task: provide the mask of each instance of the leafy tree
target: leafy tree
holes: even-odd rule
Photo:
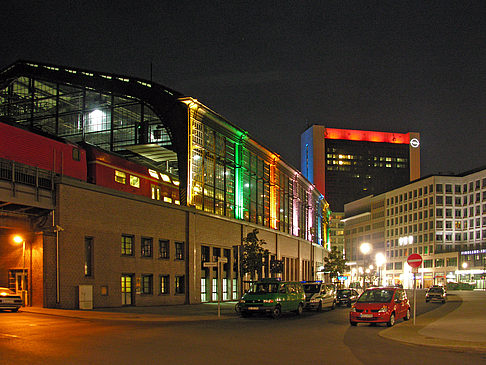
[[[248,233],[246,238],[243,238],[242,249],[241,267],[243,275],[249,273],[252,281],[256,279],[257,274],[261,276],[262,267],[264,263],[264,257],[268,257],[270,251],[262,247],[267,242],[257,239],[258,229],[254,229],[253,231]]]
[[[284,268],[284,264],[283,260],[273,259],[274,260],[270,260],[270,272],[273,274],[277,274],[282,273]]]
[[[346,260],[342,257],[342,253],[338,250],[337,246],[333,246],[330,253],[329,253],[328,257],[324,258],[325,264],[324,271],[329,272],[331,280],[338,276],[346,271]]]

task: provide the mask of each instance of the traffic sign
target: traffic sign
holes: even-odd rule
[[[216,262],[203,262],[203,266],[206,267],[217,267],[218,263]]]
[[[415,254],[411,254],[407,259],[407,263],[413,268],[417,268],[420,267],[422,263],[422,259],[421,255],[414,253]]]

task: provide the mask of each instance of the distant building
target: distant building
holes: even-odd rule
[[[403,283],[406,287],[412,287],[411,270],[406,258],[413,253],[419,253],[424,260],[419,270],[419,286],[426,287],[436,284],[445,284],[450,281],[468,282],[479,288],[485,288],[484,277],[486,273],[486,167],[452,176],[437,175],[426,177],[408,184],[375,196],[370,196],[345,204],[345,243],[346,257],[351,261],[356,262],[356,268],[376,264],[375,257],[378,251],[386,256],[386,264],[382,272],[383,278],[389,284]],[[373,248],[367,256],[360,252],[360,246],[366,242]]]
[[[301,170],[305,177],[315,185],[320,192],[324,194],[333,212],[343,212],[345,203],[356,200],[369,195],[375,195],[420,178],[420,133],[395,133],[327,128],[322,125],[313,125],[301,135]]]

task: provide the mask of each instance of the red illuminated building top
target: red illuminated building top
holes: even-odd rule
[[[348,140],[357,141],[380,142],[388,143],[405,144],[410,144],[410,138],[409,134],[408,134],[372,131],[353,130],[347,129],[326,128],[324,135],[325,139],[333,139]]]

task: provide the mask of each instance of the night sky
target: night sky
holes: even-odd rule
[[[415,131],[421,133],[422,175],[462,172],[486,165],[486,1],[342,1],[95,1],[3,1],[0,8],[0,68],[20,59],[25,59],[127,75],[150,79],[151,63],[153,81],[193,97],[248,132],[254,138],[300,170],[300,136],[308,124],[317,123],[330,127],[398,132]]]

